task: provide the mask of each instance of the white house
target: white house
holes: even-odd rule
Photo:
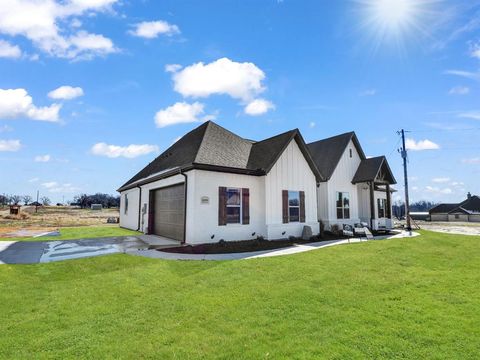
[[[127,228],[178,240],[189,244],[253,239],[259,236],[269,239],[278,239],[290,236],[300,236],[305,225],[311,226],[313,233],[319,233],[316,197],[317,184],[323,179],[315,165],[298,130],[293,130],[259,142],[244,139],[209,121],[188,133],[121,187],[120,226]]]
[[[397,183],[384,156],[366,158],[355,133],[351,132],[307,144],[307,146],[324,180],[318,185],[317,199],[319,220],[323,222],[328,230],[333,225],[341,226],[345,224],[354,225],[358,223],[367,223],[373,230],[387,230],[393,228],[391,195],[392,191],[390,185]]]
[[[375,229],[391,226],[391,206],[389,185],[395,182],[385,158],[366,159],[354,133],[343,134],[337,137],[306,145],[299,131],[293,130],[259,142],[244,139],[210,121],[189,132],[121,187],[120,226],[173,239],[190,244],[253,239],[259,236],[269,239],[278,239],[301,235],[305,225],[310,226],[314,234],[319,232],[321,220],[328,228],[334,224],[351,224],[366,220]],[[330,152],[330,145],[336,149]]]

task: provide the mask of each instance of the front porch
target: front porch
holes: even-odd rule
[[[379,231],[387,231],[393,229],[392,206],[391,193],[397,190],[392,189],[390,186],[397,183],[385,158],[383,157],[372,158],[362,161],[356,173],[352,183],[357,185],[359,197],[359,216],[361,221],[368,224],[372,230]]]

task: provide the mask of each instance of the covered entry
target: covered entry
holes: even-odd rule
[[[181,184],[149,191],[150,192],[149,233],[180,241],[184,241],[185,223],[185,188],[183,183]]]

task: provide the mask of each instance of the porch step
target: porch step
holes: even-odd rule
[[[368,240],[375,238],[373,236],[373,235],[368,228],[365,228],[365,235]]]

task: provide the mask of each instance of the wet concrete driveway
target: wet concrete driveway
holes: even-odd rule
[[[0,264],[27,264],[48,262],[88,257],[118,253],[126,253],[132,251],[145,250],[149,248],[149,244],[137,237],[130,236],[124,237],[117,237],[93,239],[87,239],[60,241],[30,242],[12,242],[0,241]]]

